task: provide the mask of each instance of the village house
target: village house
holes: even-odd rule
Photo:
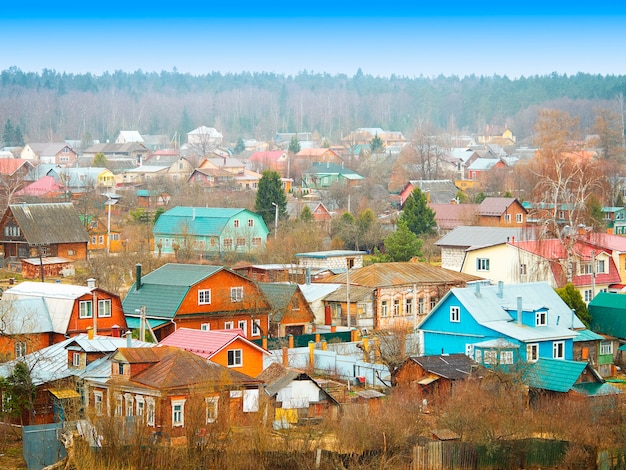
[[[124,143],[99,143],[91,146],[83,151],[83,156],[92,159],[98,154],[103,154],[108,161],[119,159],[130,159],[134,161],[136,166],[140,166],[147,157],[150,152],[148,148],[141,143],[137,142],[126,142]]]
[[[263,370],[265,357],[271,356],[269,352],[246,338],[243,330],[237,328],[230,330],[218,330],[179,328],[158,343],[162,346],[173,346],[186,350],[217,364],[230,368],[250,377],[257,377]]]
[[[403,206],[407,199],[413,192],[418,187],[426,197],[428,202],[434,204],[449,204],[455,200],[459,190],[451,180],[409,180],[402,189],[398,195],[399,199],[399,207]]]
[[[270,318],[270,326],[269,335],[273,337],[284,337],[289,335],[298,336],[307,333],[309,333],[315,321],[315,316],[298,285],[294,283],[258,283],[261,289],[271,307]]]
[[[394,384],[401,387],[410,387],[416,391],[419,397],[433,397],[451,395],[455,383],[470,379],[479,368],[474,360],[463,353],[446,354],[423,356],[412,356],[406,359],[402,365],[394,372]]]
[[[71,146],[64,142],[57,142],[55,143],[27,143],[20,153],[20,157],[34,164],[51,164],[58,165],[62,167],[68,167],[73,165],[76,161],[78,157],[77,153]]]
[[[154,332],[159,341],[181,327],[203,330],[242,329],[247,338],[258,339],[268,334],[270,306],[258,285],[249,279],[221,266],[181,264],[169,263],[143,276],[141,272],[141,265],[137,265],[136,279],[123,301],[123,310],[130,328],[139,330],[142,316],[146,318],[149,326]]]
[[[459,226],[516,227],[524,228],[527,224],[527,218],[528,214],[526,208],[515,198],[486,197],[480,204],[429,204],[429,206],[435,213],[435,220],[440,231],[449,231]]]
[[[314,162],[309,168],[302,173],[302,187],[308,189],[328,189],[332,184],[341,183],[349,187],[357,187],[365,178],[352,170],[343,167],[343,164],[318,162]]]
[[[199,254],[248,253],[262,249],[265,245],[269,231],[262,217],[258,214],[249,210],[240,208],[213,208],[177,206],[160,215],[152,230],[155,243],[155,252],[159,254],[175,254],[179,250],[188,250]]]
[[[71,260],[87,260],[87,254],[88,234],[78,215],[72,203],[46,203],[42,204],[13,204],[9,205],[0,221],[0,231],[3,235],[2,242],[5,262],[16,261],[26,258],[43,257],[59,257]]]

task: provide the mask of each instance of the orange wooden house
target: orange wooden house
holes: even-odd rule
[[[5,335],[0,336],[0,352],[7,357],[19,357],[31,352],[47,347],[81,333],[86,333],[90,330],[102,336],[119,336],[120,332],[126,329],[126,323],[119,296],[99,288],[92,284],[85,286],[57,283],[24,282],[5,291],[0,302],[0,309],[2,320],[6,326]]]
[[[128,325],[132,329],[141,328],[141,317],[145,317],[145,323],[154,333],[157,340],[161,340],[181,327],[206,330],[241,329],[245,337],[255,339],[268,334],[270,305],[258,285],[249,279],[221,266],[169,263],[144,276],[141,272],[141,265],[137,265],[136,280],[123,301],[123,307]]]
[[[242,330],[198,330],[186,328],[180,328],[158,343],[161,345],[178,347],[184,349],[211,361],[242,373],[251,377],[256,377],[263,371],[264,357],[271,355],[268,351],[245,338]]]

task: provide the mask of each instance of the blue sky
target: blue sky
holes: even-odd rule
[[[16,66],[25,71],[40,71],[45,68],[72,73],[143,70],[148,71],[176,70],[190,74],[254,72],[258,71],[293,74],[305,71],[353,76],[360,67],[365,74],[385,76],[488,75],[498,74],[512,77],[556,73],[626,74],[626,5],[573,5],[562,2],[529,1],[522,5],[488,0],[484,2],[449,2],[423,7],[416,3],[359,1],[335,2],[324,0],[313,2],[247,2],[216,4],[183,0],[166,4],[142,1],[81,2],[29,2],[25,9],[17,1],[4,6],[0,18],[3,46],[0,55],[0,69]]]

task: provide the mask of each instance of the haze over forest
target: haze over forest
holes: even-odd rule
[[[439,76],[434,78],[376,77],[358,72],[352,76],[302,72],[294,76],[259,72],[252,73],[189,75],[172,70],[155,73],[117,71],[103,74],[71,74],[45,69],[40,73],[28,72],[12,67],[0,73],[0,123],[10,119],[14,125],[19,125],[26,141],[41,142],[80,139],[114,140],[120,130],[136,130],[145,134],[167,134],[173,138],[177,132],[182,136],[197,126],[204,125],[214,127],[224,134],[224,142],[236,142],[238,138],[272,139],[276,132],[312,132],[332,143],[358,127],[375,127],[402,132],[410,140],[417,128],[427,128],[434,134],[475,134],[509,127],[517,137],[518,144],[532,145],[531,137],[538,110],[545,108],[557,109],[578,117],[582,135],[592,127],[595,110],[602,108],[622,112],[626,76],[585,74],[567,75],[556,74],[509,79],[505,76]]]

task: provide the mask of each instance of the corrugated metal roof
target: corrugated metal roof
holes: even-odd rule
[[[545,358],[540,358],[537,362],[533,364],[526,378],[526,382],[530,387],[540,389],[564,393],[570,391],[588,364],[589,363],[564,360]]]
[[[342,284],[323,283],[314,283],[310,284],[300,284],[299,286],[306,300],[310,303],[323,298],[332,292],[342,287]]]
[[[372,299],[373,293],[375,288],[370,287],[354,286],[350,286],[350,301],[355,302]],[[347,302],[347,290],[346,286],[341,286],[341,287],[328,295],[324,299],[325,301],[336,302]]]
[[[36,333],[45,333],[54,331],[53,325],[46,304],[42,298],[10,300],[3,298],[0,302],[0,308],[3,326],[2,330],[3,334],[14,335]]]
[[[273,322],[280,322],[290,302],[293,298],[298,288],[297,284],[279,283],[259,283],[260,288],[272,307],[272,313],[271,318]]]
[[[471,226],[458,226],[438,240],[434,245],[441,246],[469,247],[478,246],[491,246],[501,244],[511,240],[515,237],[516,240],[522,240],[522,237],[527,235],[532,237],[532,231],[516,228],[491,227]]]
[[[573,390],[584,395],[589,396],[597,396],[616,395],[624,393],[620,389],[608,383],[590,382],[582,383],[573,385]]]
[[[464,354],[452,354],[448,355],[414,356],[410,357],[410,360],[420,365],[423,369],[433,374],[452,380],[466,379],[477,364],[477,363]]]
[[[402,262],[378,263],[360,268],[351,269],[349,275],[351,284],[369,287],[380,287],[419,284],[450,284],[461,285],[473,281],[479,280],[483,278],[467,274],[449,270],[424,263]],[[323,279],[326,283],[346,283],[348,273],[343,273]]]
[[[78,243],[87,243],[89,239],[88,234],[78,215],[72,203],[49,203],[45,204],[11,204],[9,208],[21,230],[24,237],[29,244]]]
[[[227,228],[228,224],[233,218],[245,216],[255,220],[255,230],[269,232],[262,218],[257,214],[246,209],[238,208],[213,208],[195,207],[177,206],[162,214],[158,219],[153,228],[153,234],[191,234],[209,236],[219,236]]]
[[[586,329],[578,331],[578,335],[574,338],[574,342],[593,341],[598,340],[602,340],[606,339],[602,336],[597,334],[590,330]]]
[[[243,335],[243,331],[239,329],[231,330],[205,331],[186,328],[179,328],[161,341],[158,346],[172,346],[181,348],[205,358],[209,358],[239,338],[240,340],[264,353],[269,354],[267,351],[246,339]]]
[[[363,251],[347,250],[329,250],[327,251],[308,252],[302,253],[296,253],[294,256],[297,258],[329,258],[334,257],[357,256],[362,256],[368,253]]]
[[[505,213],[507,209],[517,200],[514,198],[486,197],[479,205],[478,211],[481,215],[492,216],[500,216]]]

